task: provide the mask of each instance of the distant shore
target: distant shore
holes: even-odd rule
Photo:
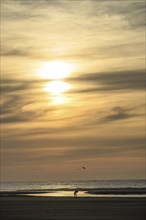
[[[146,214],[146,198],[89,198],[53,197],[37,197],[17,196],[12,195],[10,196],[0,198],[1,208],[1,220],[23,220],[27,219],[32,220],[92,220],[145,220]]]

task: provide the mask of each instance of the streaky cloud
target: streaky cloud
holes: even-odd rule
[[[108,91],[113,91],[118,90],[116,91],[126,90],[124,91],[131,90],[143,90],[144,92],[145,86],[145,80],[146,74],[145,70],[130,70],[132,71],[126,70],[128,71],[124,70],[123,71],[119,71],[102,73],[95,73],[85,74],[77,78],[72,78],[73,81],[79,81],[83,83],[92,83],[92,85],[90,88],[80,89],[75,92],[77,92],[82,93],[80,92],[86,93],[90,92],[103,91],[107,92]]]

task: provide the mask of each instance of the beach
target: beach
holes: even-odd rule
[[[72,197],[41,197],[37,196],[33,197],[34,196],[16,195],[6,196],[1,196],[0,200],[1,206],[1,220],[8,220],[12,219],[19,220],[26,220],[24,219],[33,220],[39,220],[43,219],[48,220],[96,220],[143,220],[146,218],[146,198],[114,198],[111,197],[109,198],[100,197],[96,198],[85,198],[80,197],[76,198]]]

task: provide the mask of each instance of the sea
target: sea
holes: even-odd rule
[[[131,188],[136,189],[134,188],[142,189],[146,188],[146,180],[142,179],[138,179],[134,180],[85,180],[79,181],[81,180],[67,181],[54,181],[34,182],[1,182],[0,187],[0,191],[9,191],[13,192],[18,191],[43,191],[48,190],[46,191],[57,190],[73,190],[78,189],[82,190],[99,189],[126,189],[124,190]]]

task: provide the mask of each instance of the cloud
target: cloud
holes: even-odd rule
[[[48,93],[46,94],[42,89],[47,81],[45,80],[22,80],[6,78],[1,81],[1,95],[2,99],[1,106],[1,123],[11,123],[26,122],[41,121],[47,120],[51,122],[63,122],[65,130],[71,131],[82,128],[87,129],[86,126],[90,126],[94,124],[100,125],[106,122],[110,123],[111,122],[133,118],[142,116],[143,114],[138,111],[133,113],[133,109],[125,107],[125,105],[121,105],[118,99],[112,104],[109,103],[106,107],[97,108],[96,106],[91,106],[91,108],[85,105],[85,109],[82,109],[78,112],[74,111],[74,106],[71,107],[68,102],[63,108],[60,106],[61,113],[57,118],[53,113],[59,111],[58,106],[52,106],[51,103],[52,95]],[[80,75],[76,78],[70,78],[66,79],[72,84],[73,89],[69,91],[66,95],[72,99],[76,96],[80,97],[84,97],[84,94],[87,94],[91,96],[90,100],[93,104],[96,99],[94,96],[98,96],[99,93],[104,94],[103,98],[99,99],[101,100],[105,99],[105,95],[110,93],[112,97],[115,93],[121,94],[126,93],[132,90],[135,91],[140,91],[144,92],[145,80],[145,74],[144,70],[140,70],[134,71],[113,72],[105,73],[95,73]],[[91,111],[93,115],[94,113],[94,118],[89,117]],[[52,128],[52,132],[58,132],[60,131]],[[76,87],[77,82],[80,86]],[[137,104],[133,104],[133,106],[137,106]],[[71,114],[72,110],[74,113]],[[50,105],[47,104],[50,102]],[[35,130],[34,133],[35,136]]]
[[[121,0],[117,1],[111,1],[110,5],[106,0],[107,4],[105,5],[107,5],[106,12],[110,15],[117,14],[115,15],[120,15],[124,16],[125,20],[127,20],[129,25],[132,27],[130,28],[136,28],[144,27],[145,19],[144,20],[145,14],[145,2],[144,0],[136,1],[138,0],[124,1]],[[120,7],[116,7],[119,5],[120,3]],[[122,1],[122,5],[121,3]]]
[[[42,85],[44,84],[45,80],[20,80],[10,78],[6,78],[1,80],[1,110],[0,115],[1,113],[1,123],[11,123],[26,122],[30,122],[39,120],[39,118],[54,110],[54,108],[50,106],[50,107],[44,105],[45,100],[46,101],[44,92],[41,89]]]
[[[8,166],[13,164],[13,161],[18,164],[24,164],[29,160],[29,164],[44,163],[44,162],[48,164],[55,161],[61,162],[62,161],[70,161],[70,160],[74,161],[90,159],[97,159],[106,157],[111,158],[122,155],[127,153],[128,158],[132,153],[133,157],[138,157],[143,155],[145,138],[143,137],[135,137],[131,136],[123,138],[118,136],[114,138],[108,137],[101,138],[96,137],[96,138],[86,136],[86,137],[81,136],[77,139],[64,137],[64,138],[55,137],[53,138],[48,136],[47,138],[39,139],[35,141],[29,140],[26,137],[23,142],[17,138],[17,140],[9,139],[7,142],[7,147],[3,149],[2,153],[6,155],[2,158],[7,165]]]
[[[130,65],[127,59],[131,57],[139,58],[140,57],[144,57],[144,28],[138,31],[137,32],[131,24],[135,25],[137,21],[140,28],[143,23],[144,7],[143,2],[139,1],[138,3],[131,1],[126,2],[116,1],[112,2],[104,1],[79,1],[77,5],[75,1],[58,1],[16,1],[15,4],[10,1],[3,1],[4,9],[2,7],[3,16],[5,27],[3,31],[5,37],[3,40],[9,49],[4,52],[5,56],[28,56],[33,58],[48,59],[59,57],[69,57],[74,60],[78,59],[83,60],[89,57],[90,62],[99,59],[123,58],[125,63],[121,64],[128,66]],[[33,45],[33,50],[25,50],[25,48],[32,48]],[[7,20],[4,16],[8,16],[11,20]],[[13,22],[13,29],[11,23],[11,22]]]
[[[38,114],[39,113],[31,110],[27,111],[22,110],[31,104],[34,104],[32,97],[26,97],[26,94],[25,97],[20,93],[21,94],[7,95],[4,99],[4,100],[1,105],[1,123],[11,123],[26,122],[31,121],[35,118],[36,118]]]
[[[83,115],[79,125],[80,129],[84,129],[87,130],[93,126],[98,128],[102,126],[114,126],[114,122],[116,126],[120,126],[123,122],[124,123],[126,124],[126,120],[132,119],[131,120],[134,122],[138,117],[140,121],[142,116],[142,118],[144,117],[144,113],[142,110],[145,106],[143,103],[142,105],[136,106],[130,106],[130,105],[127,107],[123,105],[119,106],[114,106],[110,105],[105,107],[106,108],[99,109],[97,110],[96,108],[91,110],[91,112],[89,112]]]
[[[27,56],[30,54],[27,52],[23,49],[24,50],[14,49],[10,49],[12,50],[2,51],[2,54],[0,55],[5,56],[21,56],[19,57],[23,56]]]
[[[107,92],[108,91],[117,91],[126,90],[124,91],[133,90],[143,90],[144,92],[145,86],[145,79],[146,75],[145,70],[134,70],[128,71],[130,70],[126,70],[122,71],[118,71],[120,72],[114,71],[116,72],[98,73],[94,73],[82,75],[82,76],[71,80],[79,81],[83,83],[92,83],[92,85],[89,89],[87,88],[80,90],[82,89],[77,90],[76,92],[86,93],[91,92],[103,91]]]
[[[43,103],[41,103],[42,96],[41,98],[39,103],[37,107],[37,103],[36,99],[31,96],[27,95],[25,95],[25,96],[21,94],[22,95],[15,95],[7,97],[6,101],[3,102],[1,108],[1,123],[14,123],[25,122],[23,123],[29,122],[33,122],[42,121],[42,118],[49,113],[53,112],[54,110],[54,108],[45,106],[39,106]]]
[[[1,0],[2,20],[2,58],[3,64],[1,87],[2,159],[5,173],[8,173],[8,179],[19,179],[27,177],[28,181],[32,179],[35,172],[40,173],[37,179],[41,179],[41,175],[48,179],[48,171],[58,178],[60,166],[65,165],[60,178],[64,178],[68,168],[67,164],[74,166],[88,160],[89,165],[97,165],[100,159],[100,171],[106,179],[109,172],[105,169],[108,159],[111,160],[112,169],[110,178],[122,177],[117,168],[118,159],[121,158],[120,164],[118,168],[123,169],[123,165],[130,170],[130,162],[134,165],[131,170],[135,172],[133,176],[128,170],[128,177],[136,177],[135,170],[140,165],[136,161],[143,163],[144,141],[144,116],[143,112],[144,106],[145,73],[144,69],[145,57],[144,44],[145,2],[132,0],[115,0],[111,1],[103,0],[70,1],[62,0],[15,0]],[[44,62],[58,59],[75,64],[77,69],[70,77],[63,80],[71,84],[72,89],[65,93],[67,102],[57,106],[52,103],[53,95],[48,92],[44,93],[44,87],[49,80],[36,79],[36,69]],[[117,170],[118,176],[113,176],[113,169]],[[142,164],[138,171],[142,172]],[[89,173],[88,179],[91,177]]]
[[[100,123],[114,122],[115,121],[124,120],[128,119],[132,117],[138,116],[138,114],[132,113],[128,110],[130,109],[125,109],[121,107],[117,106],[118,107],[114,107],[111,111],[112,112],[107,113],[109,114],[98,120],[97,123],[99,122]]]
[[[17,121],[20,121],[18,112],[21,112],[21,109],[25,106],[33,102],[33,98],[29,96],[28,97],[27,91],[30,91],[32,88],[32,83],[28,83],[25,81],[24,80],[10,79],[6,78],[8,79],[2,79],[1,84],[1,101],[2,99],[1,106],[1,115],[4,116],[6,116],[1,120],[2,124],[5,120],[6,122],[10,121],[14,121],[15,116],[18,117]]]
[[[10,93],[12,94],[13,93],[22,91],[26,91],[28,89],[32,88],[32,82],[28,81],[30,82],[28,82],[24,80],[20,80],[8,78],[5,78],[1,80],[1,93],[7,95]]]

